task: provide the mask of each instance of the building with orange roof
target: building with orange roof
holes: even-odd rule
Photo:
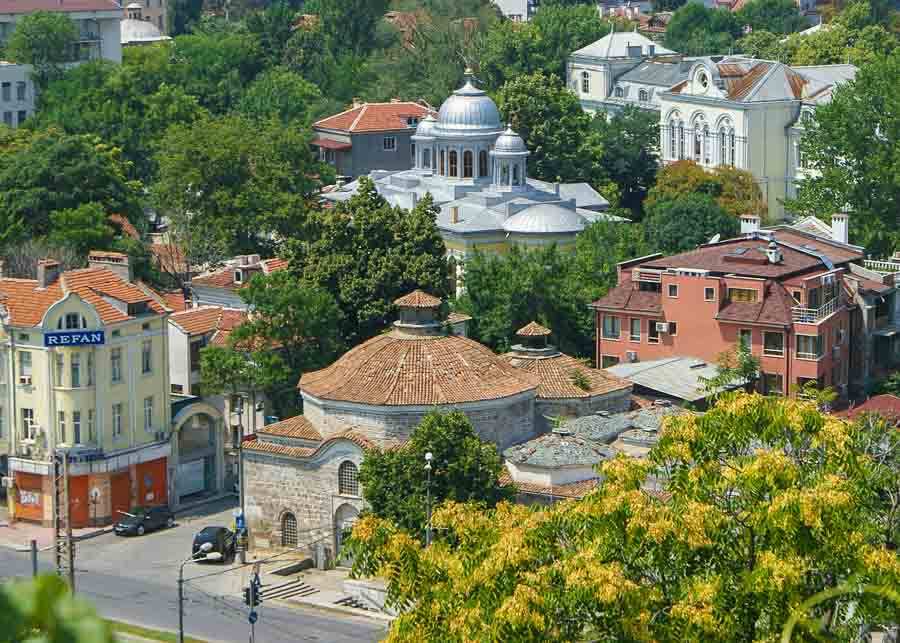
[[[268,275],[287,268],[287,261],[279,258],[262,259],[257,253],[250,255],[239,255],[212,270],[198,274],[191,279],[190,286],[193,306],[216,306],[237,310],[247,310],[247,305],[240,296],[240,290],[246,288],[255,274]]]

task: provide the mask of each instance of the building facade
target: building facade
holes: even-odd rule
[[[72,3],[54,2],[50,0],[0,0],[0,51],[15,29],[15,24],[22,16],[39,11],[45,11],[65,14],[76,24],[78,35],[73,55],[76,62],[103,58],[115,62],[121,62],[120,23],[122,16],[122,7],[110,0],[88,0]],[[13,61],[0,61],[0,114],[3,124],[10,127],[18,127],[35,112],[35,90],[31,77],[30,65],[17,64]]]
[[[191,279],[190,288],[193,306],[210,306],[245,312],[248,306],[240,296],[240,291],[247,286],[256,274],[267,275],[287,267],[287,261],[276,258],[262,260],[260,255],[240,255],[226,261],[224,265],[197,275]]]
[[[126,6],[126,14],[120,25],[121,34],[120,38],[122,47],[147,45],[173,40],[165,34],[166,30],[166,13],[164,0],[145,0],[146,7],[138,2],[132,2]]]
[[[515,22],[525,22],[530,21],[536,12],[540,3],[539,0],[493,0],[493,3],[506,18]]]

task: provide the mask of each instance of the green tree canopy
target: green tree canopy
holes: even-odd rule
[[[870,252],[890,254],[900,241],[900,233],[897,226],[897,213],[900,208],[900,96],[896,90],[900,83],[900,49],[888,58],[863,66],[854,80],[839,87],[830,103],[819,107],[816,111],[814,120],[804,123],[807,130],[802,141],[803,149],[816,173],[800,183],[797,200],[788,204],[790,209],[827,218],[833,213],[842,211],[848,203],[852,209],[851,241],[865,245]]]
[[[426,492],[428,486],[434,507],[446,500],[478,503],[483,506],[492,507],[502,500],[511,500],[516,492],[513,488],[500,486],[499,480],[506,470],[495,445],[481,441],[468,419],[460,410],[443,414],[435,411],[426,415],[412,431],[409,441],[399,448],[367,450],[359,475],[364,498],[369,504],[373,515],[390,521],[412,536],[423,539],[427,519]],[[430,487],[424,467],[426,453],[432,453]]]
[[[753,32],[764,31],[779,34],[788,34],[802,30],[810,26],[807,18],[799,13],[796,4],[791,0],[749,0],[737,13],[737,20],[741,26],[750,26]]]
[[[389,206],[368,177],[361,177],[357,194],[334,209],[317,213],[309,222],[309,234],[303,239],[292,239],[287,242],[285,253],[292,270],[303,282],[321,287],[334,295],[341,310],[340,336],[351,346],[373,336],[393,319],[395,299],[418,288],[442,298],[447,294],[446,248],[436,225],[437,210],[430,195],[424,197],[409,211]]]
[[[391,641],[515,640],[520,641],[635,640],[735,642],[778,641],[789,618],[805,599],[840,586],[846,594],[837,617],[835,599],[814,605],[801,619],[791,640],[854,640],[864,625],[896,621],[900,565],[896,548],[896,491],[900,434],[877,422],[850,424],[819,412],[814,402],[737,393],[723,395],[715,407],[702,416],[688,414],[667,419],[660,441],[645,462],[621,456],[602,465],[603,485],[580,501],[561,503],[547,509],[499,503],[494,510],[448,501],[433,516],[440,538],[428,548],[389,521],[373,515],[362,517],[353,530],[356,575],[381,575],[387,580],[389,603],[404,608],[391,627]],[[653,474],[665,479],[663,495],[643,490]],[[872,585],[881,591],[862,591]]]
[[[383,17],[389,6],[388,0],[305,0],[304,13],[317,15],[322,25],[330,51],[337,53],[348,51],[359,54],[367,54],[374,44],[374,36],[377,24]]]
[[[727,212],[736,218],[749,213],[754,213],[764,217],[768,211],[758,185],[754,181],[753,175],[748,171],[725,166],[720,166],[708,171],[693,161],[684,160],[665,165],[658,173],[656,183],[650,190],[644,207],[649,208],[661,201],[677,199],[699,193],[714,197]]]
[[[649,208],[645,228],[651,245],[661,252],[671,254],[687,251],[707,242],[717,233],[723,238],[732,237],[738,233],[740,228],[738,219],[726,212],[714,198],[705,194],[694,194],[671,200],[659,201]]]
[[[47,239],[51,244],[63,247],[69,247],[79,255],[85,257],[92,250],[103,249],[108,247],[114,238],[115,232],[109,221],[109,217],[102,205],[95,203],[86,203],[74,208],[57,210],[50,213],[50,232]]]
[[[778,33],[774,33],[762,30],[756,30],[742,37],[737,41],[736,46],[739,51],[749,57],[762,59],[779,61],[785,63],[790,63],[791,54],[786,44],[781,42],[782,36]]]
[[[268,120],[274,117],[285,124],[305,128],[311,124],[311,112],[322,95],[317,87],[298,74],[284,67],[273,67],[259,75],[249,86],[237,106],[237,110],[251,120]]]
[[[38,11],[19,17],[15,23],[15,28],[5,47],[5,55],[15,62],[32,65],[35,83],[41,89],[46,88],[50,82],[62,72],[63,64],[73,59],[73,47],[78,36],[78,26],[66,13]]]
[[[735,41],[741,34],[741,24],[730,10],[723,8],[707,8],[701,3],[689,2],[675,11],[666,29],[665,46],[684,55],[703,56],[729,53]]]

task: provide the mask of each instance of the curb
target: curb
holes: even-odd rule
[[[93,538],[113,531],[113,527],[112,525],[108,527],[101,528],[95,531],[89,533],[76,536],[73,536],[72,541],[77,542]]]
[[[308,608],[316,609],[327,612],[344,615],[350,615],[362,618],[367,618],[389,624],[393,622],[396,617],[382,613],[339,605],[309,601],[302,599],[295,599],[275,599],[273,601],[285,606],[298,605]]]

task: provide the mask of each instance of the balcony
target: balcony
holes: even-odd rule
[[[840,299],[835,297],[816,308],[792,307],[792,321],[795,323],[812,324],[819,324],[838,310],[840,306]]]
[[[891,274],[900,273],[900,262],[892,261],[870,260],[863,260],[863,266],[867,269],[882,274]]]

